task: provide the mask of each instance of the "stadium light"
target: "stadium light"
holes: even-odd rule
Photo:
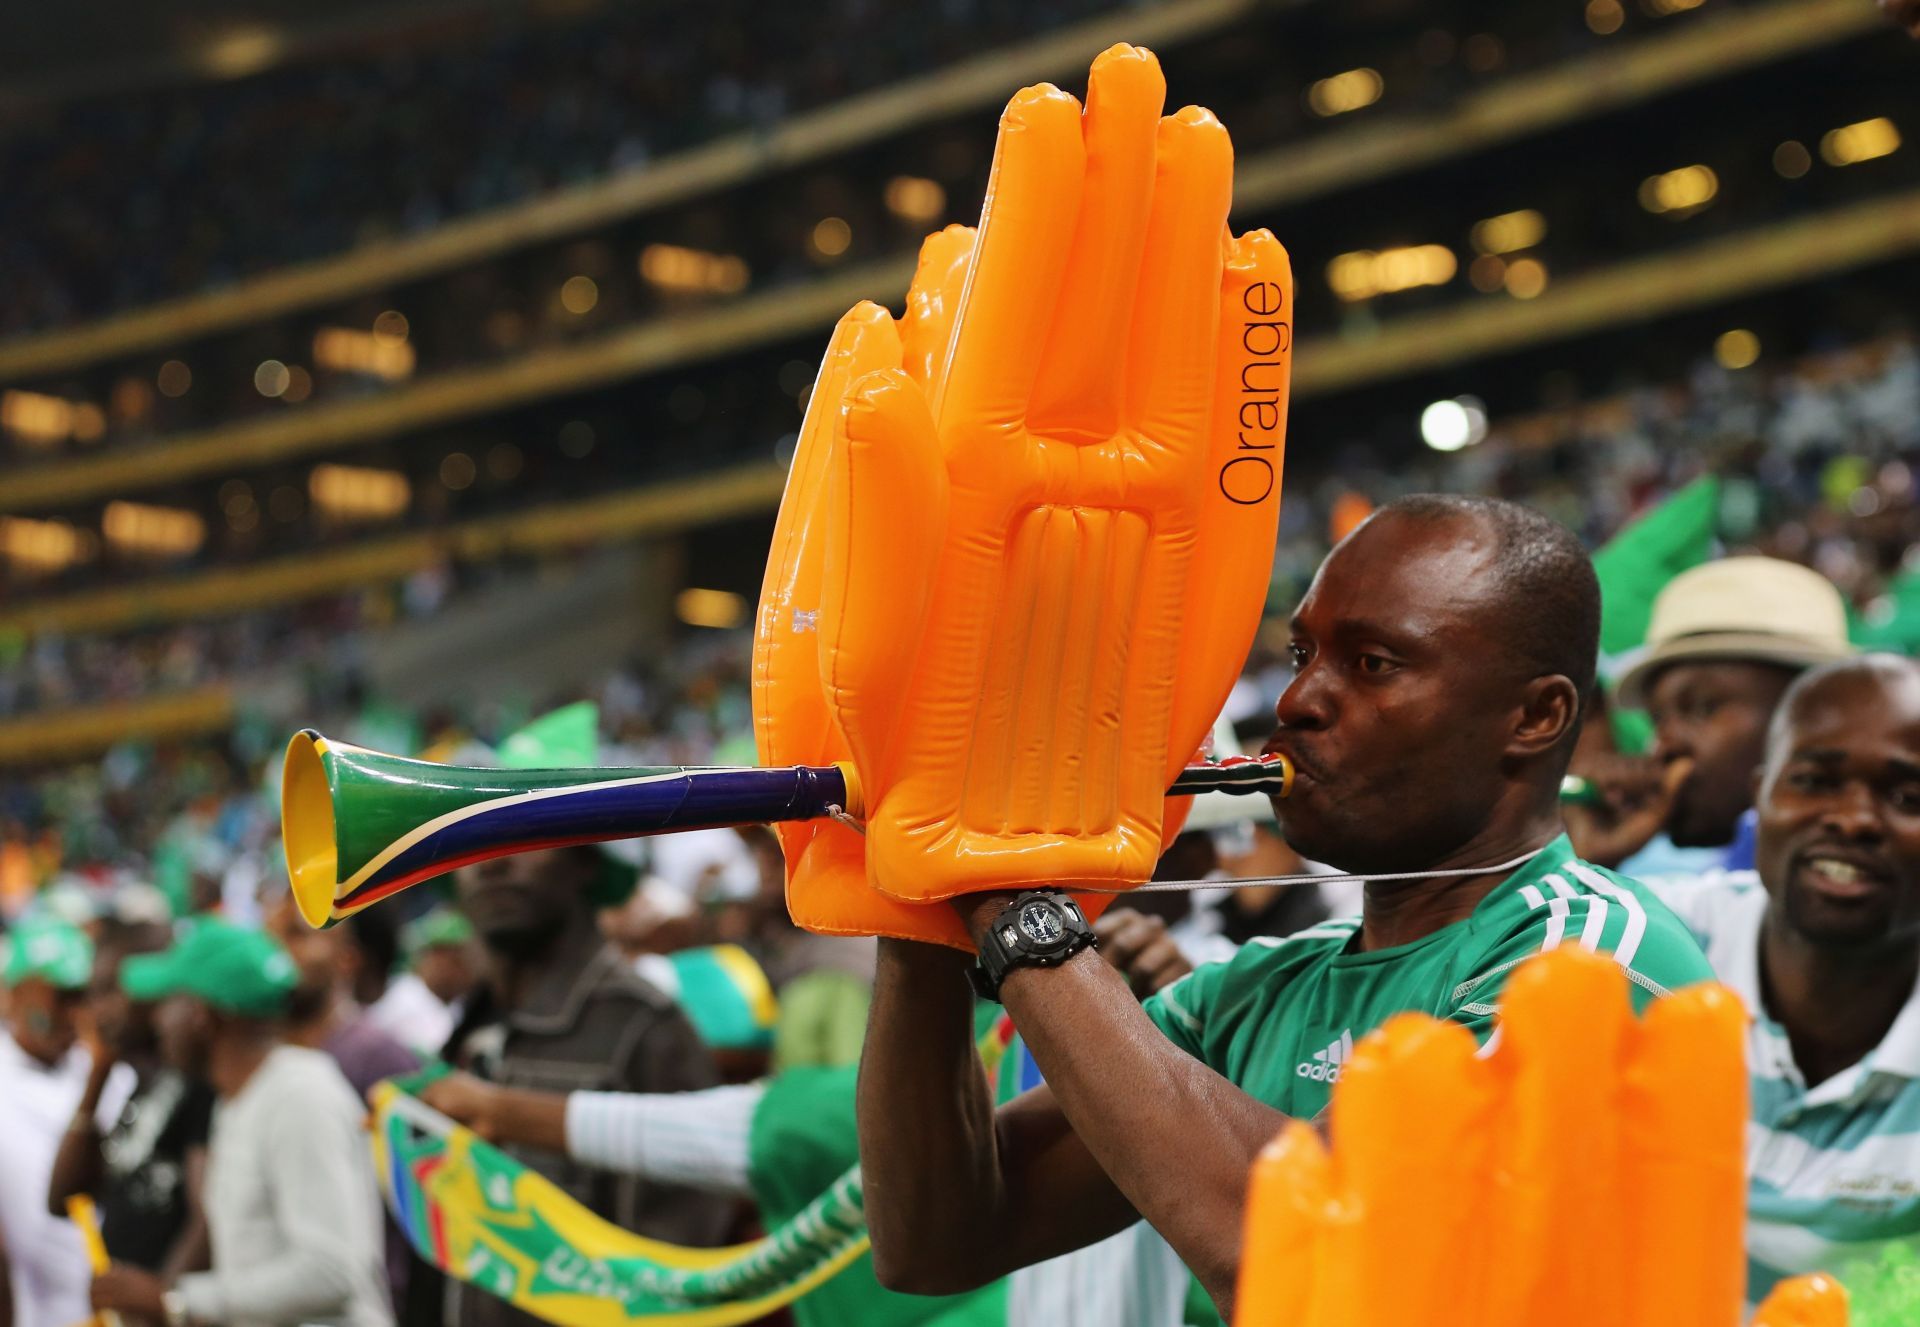
[[[736,593],[708,588],[689,588],[676,595],[676,612],[681,621],[692,626],[716,629],[731,629],[739,626],[746,621],[747,611],[745,599]]]
[[[810,247],[817,259],[834,259],[844,254],[851,244],[851,228],[845,220],[836,216],[828,216],[817,223],[810,234]]]
[[[1624,21],[1624,10],[1617,0],[1590,0],[1585,9],[1585,21],[1590,30],[1598,35],[1611,35],[1620,29]]]
[[[1902,143],[1900,132],[1890,119],[1880,117],[1843,126],[1824,135],[1821,142],[1821,157],[1832,166],[1844,166],[1872,160],[1889,155],[1898,150]]]
[[[164,557],[181,557],[195,552],[205,540],[205,524],[201,517],[194,512],[123,501],[109,503],[103,514],[102,529],[108,542],[124,552]]]
[[[1645,210],[1657,214],[1689,215],[1710,203],[1717,194],[1719,183],[1716,173],[1706,165],[1691,165],[1649,177],[1642,182],[1638,192],[1639,202]]]
[[[1725,332],[1716,339],[1714,349],[1715,361],[1722,367],[1729,370],[1739,370],[1752,365],[1759,357],[1761,345],[1757,335],[1748,329],[1738,328]]]
[[[256,390],[264,397],[277,398],[283,395],[291,384],[291,375],[286,365],[277,359],[267,359],[256,367],[253,379]]]
[[[41,574],[56,572],[78,561],[90,560],[97,550],[97,543],[89,532],[78,530],[65,521],[0,516],[0,553],[23,570]]]
[[[50,446],[70,438],[84,442],[97,441],[105,432],[105,412],[90,402],[76,402],[52,395],[15,389],[0,395],[0,427],[31,446]]]
[[[890,212],[904,220],[924,224],[934,221],[944,213],[946,205],[946,194],[944,188],[934,180],[921,177],[902,175],[891,179],[885,189],[885,202]]]
[[[156,384],[162,395],[176,399],[185,395],[192,385],[192,374],[190,368],[183,362],[176,359],[166,361],[159,369],[156,376]]]
[[[410,485],[404,475],[395,471],[330,464],[316,465],[309,477],[309,493],[315,506],[332,517],[354,520],[375,520],[393,517],[405,510],[411,498]]]
[[[1488,218],[1474,224],[1469,237],[1477,252],[1488,255],[1499,255],[1534,247],[1544,239],[1547,229],[1544,216],[1537,210],[1523,209]]]
[[[1811,168],[1812,158],[1806,147],[1798,141],[1788,140],[1778,145],[1773,155],[1773,167],[1782,178],[1796,180],[1805,176]]]
[[[406,379],[412,375],[416,366],[416,351],[410,343],[381,333],[342,327],[324,327],[315,332],[312,344],[313,361],[318,367],[394,381]]]
[[[1664,17],[1692,10],[1699,7],[1705,0],[1642,0],[1643,8],[1653,17]]]
[[[1308,106],[1317,117],[1328,118],[1361,109],[1378,101],[1383,93],[1384,83],[1380,74],[1372,68],[1359,68],[1318,80],[1310,86],[1307,96]]]
[[[1487,435],[1487,418],[1484,406],[1477,398],[1465,396],[1433,402],[1423,410],[1420,421],[1422,439],[1434,451],[1455,452],[1478,443]]]
[[[643,249],[639,259],[639,271],[643,279],[658,288],[678,292],[736,293],[747,286],[750,274],[746,262],[737,256],[716,254],[676,245],[652,244]]]
[[[1535,258],[1523,257],[1507,265],[1504,274],[1504,285],[1509,294],[1518,299],[1525,300],[1533,299],[1544,291],[1548,283],[1548,273],[1544,264]]]
[[[1451,280],[1457,270],[1457,259],[1450,249],[1443,245],[1429,244],[1376,251],[1362,250],[1339,255],[1328,265],[1327,278],[1331,289],[1342,301],[1355,302],[1383,294],[1424,286],[1442,285]]]
[[[559,296],[562,307],[572,315],[581,316],[592,311],[597,305],[599,297],[598,287],[591,277],[580,273],[567,279],[562,285]]]

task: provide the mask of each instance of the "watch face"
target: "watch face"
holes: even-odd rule
[[[1037,901],[1028,904],[1021,910],[1018,920],[1021,931],[1032,943],[1042,946],[1049,946],[1059,943],[1064,937],[1064,923],[1057,908],[1048,902]]]

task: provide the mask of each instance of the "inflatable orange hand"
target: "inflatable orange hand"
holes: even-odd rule
[[[851,759],[845,742],[832,723],[821,684],[818,624],[824,563],[828,465],[842,400],[851,383],[880,368],[902,369],[916,382],[929,386],[944,359],[975,239],[973,228],[954,225],[925,239],[900,322],[875,303],[863,302],[843,316],[832,335],[803,420],[774,532],[756,623],[753,662],[754,722],[761,765],[826,765]],[[965,929],[950,909],[905,904],[877,893],[865,883],[864,839],[847,825],[816,819],[777,824],[787,872],[789,909],[797,925],[826,934],[889,935],[967,945]]]
[[[1029,881],[1107,889],[1146,880],[1162,846],[1168,783],[1202,742],[1242,663],[1265,600],[1277,517],[1293,300],[1286,254],[1268,233],[1229,238],[1232,154],[1226,129],[1197,107],[1163,118],[1164,81],[1151,53],[1123,45],[1095,61],[1085,115],[1074,97],[1048,85],[1022,90],[1006,108],[978,242],[943,365],[926,377],[891,367],[860,377],[848,392],[831,461],[819,646],[829,712],[857,767],[867,815],[867,877],[886,895],[918,903]]]

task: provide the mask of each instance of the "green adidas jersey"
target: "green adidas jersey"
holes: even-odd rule
[[[1369,952],[1353,951],[1359,918],[1336,919],[1280,940],[1255,939],[1228,962],[1204,966],[1147,1000],[1146,1011],[1173,1042],[1253,1096],[1295,1118],[1312,1120],[1328,1106],[1333,1086],[1356,1041],[1398,1012],[1418,1011],[1462,1023],[1484,1042],[1491,1036],[1498,995],[1512,969],[1536,954],[1568,943],[1611,955],[1627,971],[1636,1011],[1658,995],[1714,976],[1690,931],[1642,885],[1577,859],[1563,835],[1487,895],[1468,917],[1410,944]]]

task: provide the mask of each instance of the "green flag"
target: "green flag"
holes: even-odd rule
[[[592,701],[582,701],[561,707],[535,719],[502,741],[497,751],[501,766],[512,769],[588,768],[598,765],[598,708]]]
[[[1594,555],[1593,561],[1602,589],[1601,650],[1603,661],[1644,644],[1655,597],[1675,576],[1707,561],[1712,552],[1720,500],[1720,483],[1714,475],[1697,478],[1630,523]]]

